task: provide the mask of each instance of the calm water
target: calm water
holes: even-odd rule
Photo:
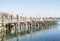
[[[18,40],[21,41],[60,41],[60,22],[58,22],[58,24],[50,26],[46,27],[48,28],[43,28],[42,26],[42,30],[36,32],[26,35],[19,37]],[[6,41],[17,41],[17,39],[18,38],[13,38],[8,40]]]

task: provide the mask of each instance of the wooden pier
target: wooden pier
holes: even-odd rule
[[[2,22],[0,22],[0,30],[4,29],[5,30],[16,30],[18,27],[19,25],[20,29],[25,29],[27,28],[24,26],[28,25],[29,29],[31,25],[31,27],[35,25],[39,25],[40,26],[41,25],[52,24],[57,22],[57,19],[49,19],[37,18],[19,18],[18,14],[16,17],[17,18],[13,18],[12,14],[10,17],[10,19],[6,19],[4,15],[2,18]],[[21,27],[22,26],[24,27]]]
[[[12,15],[11,14],[10,18],[5,18],[5,16],[2,17],[2,21],[0,23],[0,33],[9,33],[7,32],[12,33],[18,34],[22,32],[24,33],[25,32],[28,30],[31,32],[34,32],[35,27],[36,28],[40,29],[41,27],[39,26],[51,25],[52,24],[56,24],[57,23],[57,19],[51,18],[52,19],[46,18],[48,19],[38,18],[25,18],[27,17],[23,18],[25,17],[21,18],[17,15],[14,19]],[[25,33],[25,34],[26,34],[27,33]],[[18,35],[17,34],[17,36],[18,36]]]

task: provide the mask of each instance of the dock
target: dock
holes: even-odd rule
[[[53,18],[34,18],[28,17],[30,18],[20,16],[18,15],[15,16],[17,17],[13,17],[11,14],[7,19],[6,16],[1,16],[0,27],[0,33],[5,33],[5,34],[10,33],[14,34],[12,33],[19,34],[22,32],[25,34],[27,34],[23,32],[29,31],[30,32],[34,32],[34,29],[40,29],[41,27],[42,26],[55,24],[57,23],[57,19]],[[18,35],[17,34],[17,36],[18,36]]]

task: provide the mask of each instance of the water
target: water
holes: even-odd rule
[[[43,26],[41,30],[30,34],[24,35],[20,37],[18,37],[18,41],[60,41],[60,22],[58,22],[58,24],[50,26],[46,26],[45,29]],[[9,39],[6,41],[17,41],[17,40],[16,36],[15,38]]]

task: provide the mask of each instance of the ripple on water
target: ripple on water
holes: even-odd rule
[[[19,41],[60,41],[60,25],[58,24],[59,25],[50,26],[50,28],[48,29],[43,30],[36,32],[35,32],[31,34],[25,35],[19,38]],[[7,40],[10,41],[16,41],[17,39],[18,38],[14,38],[14,39]]]

